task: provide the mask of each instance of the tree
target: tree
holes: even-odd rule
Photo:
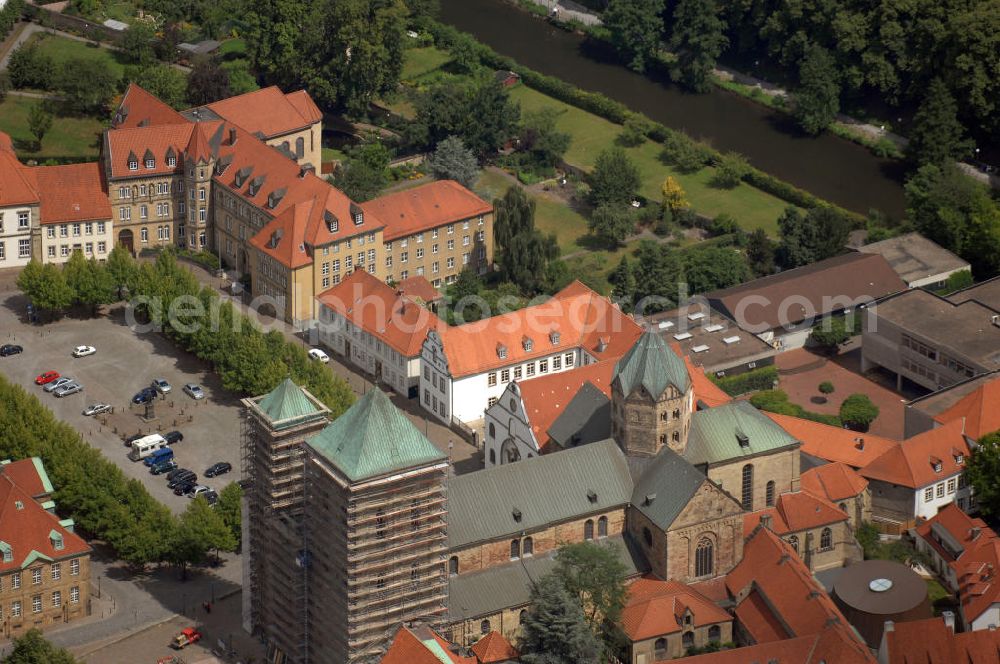
[[[29,130],[35,139],[35,151],[40,151],[42,147],[42,142],[44,137],[51,128],[53,121],[53,115],[43,106],[43,102],[37,102],[29,108],[28,115],[28,122]]]
[[[728,44],[728,39],[724,34],[725,24],[719,16],[719,10],[714,0],[679,0],[674,11],[670,46],[677,55],[677,59],[672,71],[672,76],[690,90],[698,92],[706,92],[710,85],[709,77],[717,59]]]
[[[800,86],[794,93],[794,113],[800,125],[807,133],[818,134],[828,127],[834,120],[839,110],[840,85],[835,63],[829,52],[820,46],[814,44],[806,53],[799,71]]]
[[[682,187],[672,176],[668,176],[664,181],[661,187],[662,203],[664,208],[668,210],[673,214],[691,207],[686,198]]]
[[[607,242],[613,248],[622,243],[635,226],[635,222],[628,208],[607,204],[603,204],[595,209],[588,220],[588,226],[593,233]]]
[[[126,68],[125,79],[135,83],[175,109],[185,108],[188,82],[183,72],[171,66],[163,64],[153,64],[145,66],[131,67]]]
[[[822,206],[809,209],[804,215],[796,208],[787,208],[778,221],[781,240],[776,252],[776,260],[785,270],[805,265],[834,256],[842,252],[847,241],[850,230],[850,223],[844,216],[832,208]]]
[[[196,106],[205,105],[231,96],[231,90],[228,72],[222,68],[216,59],[206,56],[202,56],[195,59],[192,69],[187,78],[186,95],[189,104]]]
[[[857,393],[849,396],[841,403],[839,415],[844,424],[858,431],[867,431],[870,424],[879,416],[879,408],[875,406],[867,395],[861,393]]]
[[[3,660],[3,664],[78,664],[76,660],[69,651],[56,647],[44,638],[41,631],[36,628],[32,628],[22,636],[14,639],[14,646],[10,655]]]
[[[402,0],[326,0],[318,4],[314,20],[298,27],[302,33],[299,60],[293,67],[300,72],[311,94],[323,105],[357,115],[364,114],[374,97],[395,91],[402,69],[407,9]]]
[[[591,201],[595,207],[605,204],[624,206],[630,204],[634,198],[641,184],[641,180],[638,169],[621,147],[612,147],[604,150],[598,156],[593,170],[589,177],[591,188]]]
[[[508,252],[514,237],[521,234],[530,233],[534,228],[535,200],[529,197],[523,188],[519,186],[514,186],[507,190],[502,198],[494,199],[494,234],[495,248],[498,255]]]
[[[453,285],[448,289],[449,309],[451,320],[454,324],[459,324],[478,321],[484,317],[483,300],[479,295],[483,287],[483,283],[479,276],[471,269],[465,268],[459,274]]]
[[[918,166],[928,164],[942,165],[948,162],[962,159],[969,156],[973,143],[966,138],[964,129],[957,118],[957,105],[946,85],[938,76],[931,80],[911,126],[906,151],[908,158]]]
[[[716,167],[716,170],[711,183],[720,188],[731,189],[739,185],[742,181],[750,172],[751,168],[746,158],[741,154],[734,152],[729,152],[724,154]]]
[[[717,246],[693,249],[684,253],[683,265],[689,291],[693,294],[700,294],[737,285],[743,283],[751,278],[751,273],[741,253],[733,247]]]
[[[171,550],[171,555],[174,562],[183,568],[204,562],[209,551],[233,551],[237,543],[232,531],[202,495],[192,500],[180,517],[179,525],[176,530]]]
[[[466,146],[474,152],[481,161],[494,154],[516,133],[521,107],[510,99],[508,91],[491,75],[464,84],[444,83],[433,86],[416,100],[416,125],[420,131],[413,130],[414,135],[425,134],[421,138],[433,145],[453,135],[462,139]]]
[[[466,148],[461,138],[450,136],[439,143],[435,151],[429,158],[427,164],[436,179],[452,179],[460,183],[467,188],[471,188],[477,179],[479,172],[479,165],[473,152]]]
[[[120,287],[125,286],[133,280],[137,267],[134,259],[125,248],[120,245],[116,245],[109,254],[106,266],[110,278],[116,289]]]
[[[30,42],[19,47],[11,53],[8,63],[8,71],[12,86],[17,89],[28,88],[47,90],[52,88],[56,78],[56,69],[55,64],[51,57],[39,50],[36,44]]]
[[[556,554],[556,565],[553,572],[571,596],[576,597],[593,632],[602,636],[607,653],[617,652],[617,631],[614,626],[618,623],[627,598],[625,583],[626,569],[612,547],[587,541],[561,546]]]
[[[973,488],[979,509],[986,515],[995,516],[1000,513],[1000,432],[992,432],[981,437],[978,441],[979,446],[967,462],[967,468],[966,472],[969,482]]]
[[[508,190],[502,198],[494,200],[494,228],[495,254],[498,266],[507,279],[520,287],[525,294],[530,296],[540,291],[546,281],[549,265],[559,256],[559,249],[554,235],[546,236],[536,230],[534,225],[535,201],[529,198],[521,187],[515,186]]]
[[[582,608],[575,597],[565,587],[561,579],[551,573],[540,578],[532,588],[530,605],[521,626],[522,632],[520,645],[521,661],[527,664],[596,664],[600,663],[601,644],[588,624]]]
[[[752,272],[758,277],[769,275],[774,272],[775,250],[773,243],[762,228],[758,228],[748,235],[745,248],[746,260]]]
[[[848,340],[852,335],[852,330],[847,327],[845,320],[841,317],[835,317],[825,319],[811,329],[809,338],[812,343],[830,352],[835,351],[838,346]]]
[[[818,385],[818,389],[821,394],[827,395],[831,394],[835,391],[835,387],[833,383],[829,381],[823,381]]]
[[[571,135],[556,129],[557,112],[552,108],[547,107],[539,110],[529,112],[524,115],[520,132],[519,150],[529,155],[533,165],[543,169],[553,168],[559,165],[571,141]]]
[[[665,6],[664,0],[609,0],[602,16],[603,25],[611,32],[611,41],[632,70],[642,72],[656,58],[663,30],[662,14]]]
[[[683,265],[678,252],[668,246],[647,240],[642,240],[635,254],[636,259],[633,270],[637,286],[635,296],[637,313],[645,313],[668,310],[678,305],[681,298],[680,285],[685,280]]]
[[[617,143],[625,147],[635,147],[640,145],[646,141],[648,127],[646,122],[640,117],[634,114],[630,114],[625,121],[623,127],[616,140]]]
[[[119,43],[122,55],[130,63],[144,66],[148,66],[155,62],[156,56],[154,49],[154,43],[155,33],[151,27],[143,23],[132,23],[122,35]]]
[[[333,177],[333,184],[352,200],[362,202],[372,199],[378,195],[388,182],[388,166],[392,156],[391,151],[381,140],[371,135],[368,140],[360,145],[352,147],[348,152],[348,158]]]
[[[230,482],[220,491],[215,507],[215,511],[221,518],[223,522],[230,530],[236,543],[234,549],[239,552],[242,535],[242,504],[243,492],[238,482]]]
[[[303,26],[315,22],[316,5],[299,0],[257,0],[247,5],[245,16],[246,22],[245,42],[253,67],[268,84],[277,85],[284,89],[295,89],[303,84]],[[337,58],[343,57],[343,48]]]
[[[622,306],[623,310],[631,304],[636,292],[636,283],[635,276],[627,255],[623,255],[615,269],[609,274],[608,279],[613,288],[613,294],[618,300],[623,302]]]
[[[951,274],[947,279],[943,290],[946,293],[951,293],[973,285],[974,281],[970,270],[961,270]]]
[[[37,309],[58,313],[69,307],[74,302],[75,294],[68,285],[60,269],[53,264],[48,264],[38,267],[36,259],[32,259],[18,278],[18,286],[25,294]]]
[[[109,102],[118,89],[119,77],[99,59],[75,58],[64,62],[57,76],[56,86],[60,93],[67,108],[72,112],[86,115],[105,116]]]

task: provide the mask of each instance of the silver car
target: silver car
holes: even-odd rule
[[[75,381],[70,381],[57,388],[53,393],[58,398],[63,397],[83,391],[83,386],[79,383]]]
[[[74,381],[74,379],[70,377],[63,376],[43,386],[43,390],[50,393],[54,391],[61,386]]]
[[[112,406],[108,404],[100,403],[96,404],[92,404],[85,409],[82,414],[85,416],[92,416],[109,412],[112,410]]]
[[[185,384],[182,390],[192,398],[196,400],[205,399],[205,394],[200,385],[194,384]]]
[[[171,392],[172,388],[168,381],[163,378],[157,378],[152,381],[151,386],[152,387],[162,394],[166,394]]]

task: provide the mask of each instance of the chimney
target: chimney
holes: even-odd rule
[[[970,529],[970,539],[974,541],[979,537],[981,533],[981,529],[978,527],[974,527]]]
[[[864,438],[859,436],[855,438],[856,446],[857,450],[864,450]]]
[[[953,634],[955,630],[955,614],[951,611],[943,611],[941,614],[945,624],[949,629]]]
[[[237,133],[236,129],[231,127],[229,130],[229,145],[235,145],[237,142]]]
[[[601,336],[598,341],[597,348],[596,346],[596,351],[602,353],[606,350],[607,346],[607,340]]]
[[[772,516],[769,514],[763,514],[760,518],[760,522],[763,527],[770,530],[771,526]]]
[[[887,633],[894,632],[894,621],[890,620],[884,621],[884,632]]]

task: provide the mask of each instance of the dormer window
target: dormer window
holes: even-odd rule
[[[133,171],[138,169],[138,160],[136,159],[130,159],[128,162],[128,169]]]
[[[167,166],[171,167],[175,167],[176,165],[176,157],[172,156],[168,156],[167,159]]]
[[[359,212],[354,215],[354,224],[359,226],[363,224],[363,213]]]
[[[339,232],[339,221],[335,215],[331,212],[327,211],[324,214],[324,219],[327,225],[328,230],[331,234]]]
[[[356,204],[352,202],[350,206],[350,213],[353,220],[354,225],[359,226],[363,224],[364,222],[363,210]]]
[[[560,334],[557,330],[552,330],[549,335],[550,343],[553,345],[558,345],[560,342]]]
[[[533,341],[526,336],[522,338],[522,345],[523,349],[527,352],[531,352],[533,349]]]
[[[499,359],[507,359],[507,347],[501,344],[497,344],[497,354]]]
[[[932,468],[935,473],[940,473],[942,470],[942,463],[941,459],[935,457],[931,457],[930,461]]]
[[[155,168],[155,159],[146,159],[145,162],[145,166],[147,169],[151,169]]]
[[[3,562],[7,563],[12,562],[13,558],[13,554],[11,546],[7,542],[0,541],[0,551],[2,551],[3,558]]]
[[[58,531],[52,530],[49,535],[50,542],[54,550],[60,551],[64,549],[64,541],[62,536]]]

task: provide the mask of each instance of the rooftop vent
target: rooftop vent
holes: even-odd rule
[[[711,346],[702,344],[700,345],[693,346],[691,350],[695,353],[699,353],[707,351],[711,348],[709,347]]]
[[[723,330],[725,326],[718,324],[712,324],[704,328],[706,332],[715,332]]]
[[[672,328],[675,324],[671,321],[660,321],[657,327],[661,330],[666,330]]]
[[[692,321],[700,320],[706,316],[703,312],[693,312],[695,313],[688,314],[687,318]]]
[[[279,243],[283,236],[283,229],[279,228],[272,233],[268,243],[269,248],[273,249],[277,247]]]
[[[286,188],[281,188],[271,192],[268,196],[267,206],[269,209],[273,209],[277,207],[277,206],[286,194]]]
[[[515,522],[520,522],[522,519],[522,513],[519,509],[515,507],[512,512],[513,520],[514,518]]]
[[[588,490],[587,495],[587,497],[590,503],[596,503],[597,499],[597,495],[595,491],[591,490]]]
[[[596,348],[597,353],[604,352],[607,348],[607,340],[601,336],[598,341]]]
[[[678,333],[673,335],[676,340],[681,341],[686,340],[692,338],[692,334],[688,332]]]
[[[865,444],[864,438],[859,436],[855,438],[855,445],[858,450],[864,450]]]
[[[745,433],[741,431],[736,431],[736,438],[741,448],[749,447],[750,443],[750,439]]]
[[[723,342],[728,345],[730,345],[739,342],[740,338],[739,336],[731,336],[723,339]]]
[[[236,145],[238,137],[236,129],[231,127],[228,132],[229,136],[229,145]]]
[[[646,506],[651,505],[655,501],[656,497],[656,493],[648,493],[644,498],[643,504]]]

